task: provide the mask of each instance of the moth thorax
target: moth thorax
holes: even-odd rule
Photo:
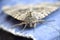
[[[27,17],[25,18],[26,22],[30,23],[34,23],[35,20],[36,22],[36,18],[32,16],[32,12],[29,12]]]

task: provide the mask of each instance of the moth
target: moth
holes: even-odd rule
[[[21,5],[9,6],[5,6],[2,8],[3,10],[6,14],[11,16],[18,20],[22,20],[23,22],[19,24],[15,24],[17,25],[21,25],[25,24],[24,28],[25,26],[25,29],[28,24],[31,25],[28,27],[36,27],[36,24],[39,23],[44,22],[43,18],[47,17],[48,15],[55,11],[60,7],[56,5],[58,4],[48,4],[50,3],[43,4],[45,3],[41,4],[31,5]]]

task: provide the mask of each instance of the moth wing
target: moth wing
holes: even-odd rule
[[[19,8],[16,7],[9,7],[9,6],[5,6],[5,7],[3,7],[3,10],[7,14],[19,20],[24,20],[26,18],[26,14],[27,14],[26,11],[24,11],[24,9],[23,10]],[[21,11],[24,11],[24,12],[21,12]]]
[[[42,5],[44,6],[38,5],[40,6],[34,7],[39,9],[34,9],[33,7],[34,12],[31,14],[34,16],[38,19],[43,19],[44,18],[53,12],[59,8],[58,6],[50,5]]]

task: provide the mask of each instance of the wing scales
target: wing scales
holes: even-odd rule
[[[59,7],[53,6],[45,6],[42,8],[41,6],[38,10],[37,8],[38,11],[34,10],[35,11],[31,14],[34,16],[38,19],[42,19],[49,15],[50,14],[52,14],[50,13],[54,11]],[[40,9],[40,10],[39,11],[39,9]]]
[[[20,6],[18,7],[15,6],[15,8],[13,7],[9,7],[5,8],[7,7],[3,8],[3,10],[4,12],[9,15],[19,20],[24,20],[27,16],[27,12],[30,11],[30,10],[33,11],[32,14],[33,17],[34,15],[37,19],[41,19],[44,18],[50,14],[51,14],[51,12],[55,11],[58,7],[59,6],[49,5],[50,6],[42,4],[43,6],[40,5],[34,6],[29,7],[29,6],[25,8],[22,7],[21,9]],[[31,10],[31,9],[32,9],[33,10]]]

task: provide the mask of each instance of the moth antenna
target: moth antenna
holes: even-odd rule
[[[45,20],[43,21],[38,22],[40,23],[45,24],[46,23],[56,21],[54,20]],[[43,22],[44,22],[45,23],[43,23]]]

